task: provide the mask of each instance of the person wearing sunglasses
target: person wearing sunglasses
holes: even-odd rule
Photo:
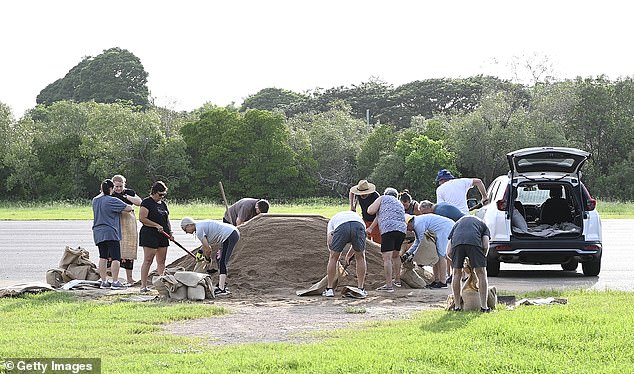
[[[166,201],[163,200],[167,193],[167,188],[163,181],[156,181],[151,188],[150,195],[142,200],[139,213],[139,220],[142,224],[139,234],[139,245],[143,247],[144,256],[141,268],[141,292],[148,292],[148,278],[149,270],[156,257],[157,271],[159,275],[163,275],[165,270],[165,262],[170,239],[168,237],[172,237],[172,232],[169,219],[169,210]]]

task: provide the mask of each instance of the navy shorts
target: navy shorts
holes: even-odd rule
[[[391,231],[381,235],[381,252],[400,251],[402,245],[406,235],[405,233],[398,231]]]
[[[121,259],[120,246],[120,242],[115,240],[107,240],[97,244],[99,251],[99,258],[104,259],[110,259],[114,261],[118,261]]]
[[[355,251],[361,251],[365,250],[366,235],[365,226],[363,223],[355,221],[350,221],[341,224],[334,230],[330,250],[337,252],[342,252],[345,247],[348,243],[351,243],[352,247]]]
[[[469,257],[472,268],[486,267],[487,262],[486,257],[482,248],[478,246],[464,244],[462,245],[458,245],[452,248],[452,253],[451,257],[452,263],[452,268],[458,269],[462,269],[463,267],[465,257]]]

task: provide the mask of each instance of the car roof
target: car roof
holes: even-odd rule
[[[554,147],[534,147],[532,148],[526,148],[511,152],[507,154],[507,158],[510,170],[513,174],[533,172],[559,172],[569,174],[578,174],[582,166],[587,159],[591,157],[590,153],[576,148]]]

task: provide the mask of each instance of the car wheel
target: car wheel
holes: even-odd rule
[[[583,274],[586,276],[596,276],[600,273],[601,265],[601,259],[595,261],[583,262],[582,264]]]
[[[491,276],[494,277],[498,276],[500,269],[500,261],[489,258],[487,258],[487,264],[486,268],[487,272],[487,276]]]
[[[578,261],[574,259],[572,259],[563,264],[562,262],[561,266],[564,271],[574,271],[577,269],[578,265]]]

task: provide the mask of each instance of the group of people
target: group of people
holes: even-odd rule
[[[364,285],[367,268],[365,253],[366,237],[380,245],[386,283],[376,290],[380,292],[394,292],[394,287],[401,287],[400,270],[402,261],[411,261],[425,237],[426,230],[432,232],[436,238],[436,248],[439,259],[433,266],[434,281],[428,286],[433,289],[448,288],[447,283],[451,283],[455,301],[459,300],[463,263],[467,256],[479,279],[480,298],[483,311],[488,311],[486,301],[488,288],[486,274],[486,258],[490,233],[484,222],[469,213],[466,193],[473,187],[478,188],[483,206],[488,202],[484,185],[479,178],[456,178],[448,171],[442,168],[437,175],[436,204],[426,200],[417,203],[406,190],[400,193],[394,188],[388,186],[380,196],[373,183],[363,180],[349,190],[350,210],[335,213],[327,225],[327,243],[329,250],[329,259],[327,267],[327,286],[323,296],[333,297],[338,262],[345,247],[350,243],[351,249],[344,260],[348,265],[355,259],[358,289],[363,296],[368,295]],[[141,266],[141,292],[148,292],[149,269],[156,258],[158,275],[164,275],[168,243],[174,240],[169,218],[169,209],[165,199],[168,189],[162,181],[154,182],[146,199],[141,199],[134,190],[126,188],[126,179],[120,174],[102,182],[100,192],[92,201],[94,217],[93,232],[94,241],[99,250],[98,270],[101,278],[100,288],[122,289],[127,286],[118,279],[120,268],[126,269],[128,284],[135,284],[132,273],[138,246],[143,247],[143,262]],[[220,245],[216,258],[220,275],[214,294],[221,296],[230,294],[227,285],[228,262],[241,234],[236,227],[269,210],[269,202],[262,199],[244,198],[227,208],[222,222],[207,219],[198,221],[186,216],[180,222],[182,231],[195,235],[201,243],[204,257],[211,258],[213,245]],[[413,242],[406,244],[407,251],[400,253],[409,231],[414,235]],[[139,206],[139,220],[143,226],[138,232],[133,208]],[[112,282],[108,281],[107,269],[110,262]],[[361,215],[357,215],[357,205],[361,207]]]
[[[487,204],[488,200],[483,182],[477,178],[455,178],[447,169],[442,169],[437,173],[436,205],[427,200],[419,202],[413,199],[407,190],[400,193],[392,187],[385,188],[383,195],[379,195],[374,184],[364,179],[351,188],[349,194],[350,210],[337,213],[330,219],[327,230],[327,242],[330,252],[327,268],[327,286],[322,296],[330,297],[334,296],[333,288],[336,275],[336,265],[346,244],[351,244],[351,250],[345,259],[348,264],[355,254],[358,287],[363,295],[367,295],[364,285],[367,266],[365,256],[365,236],[380,245],[385,279],[385,284],[375,289],[380,292],[394,292],[394,287],[401,287],[400,272],[402,262],[411,261],[425,238],[425,231],[430,231],[436,236],[436,248],[439,259],[433,266],[434,281],[428,286],[433,289],[448,288],[447,283],[452,283],[452,291],[455,300],[459,300],[463,264],[467,256],[479,278],[479,288],[482,311],[488,311],[486,300],[488,288],[486,276],[486,256],[488,252],[490,232],[483,221],[469,213],[467,202],[467,191],[476,186],[481,196],[481,205]],[[409,232],[414,234],[414,240],[406,251],[401,256],[401,249]],[[356,212],[357,205],[361,207],[361,217]]]
[[[143,247],[143,262],[141,266],[140,292],[149,292],[148,280],[150,267],[156,258],[157,273],[162,276],[165,272],[165,264],[169,242],[174,240],[173,234],[169,218],[169,209],[165,199],[168,189],[164,182],[158,181],[151,186],[149,196],[141,200],[134,190],[126,188],[126,179],[121,175],[116,175],[111,179],[107,179],[102,182],[99,194],[93,198],[92,205],[94,218],[92,228],[94,241],[99,250],[98,270],[100,277],[100,288],[124,289],[129,285],[136,283],[132,275],[134,261],[137,257],[137,246]],[[184,217],[181,221],[181,229],[188,234],[195,233],[201,244],[205,257],[211,257],[212,245],[217,244],[221,246],[216,257],[219,269],[219,281],[214,291],[216,295],[222,296],[230,293],[226,286],[229,258],[239,238],[239,232],[236,227],[259,214],[269,212],[269,202],[263,199],[243,198],[227,208],[222,223],[211,220],[194,221],[191,217]],[[127,271],[127,285],[119,281],[119,272],[122,266]],[[134,205],[139,206],[139,220],[142,225],[137,235],[137,226],[134,210]],[[108,281],[107,271],[109,266],[113,281]]]

